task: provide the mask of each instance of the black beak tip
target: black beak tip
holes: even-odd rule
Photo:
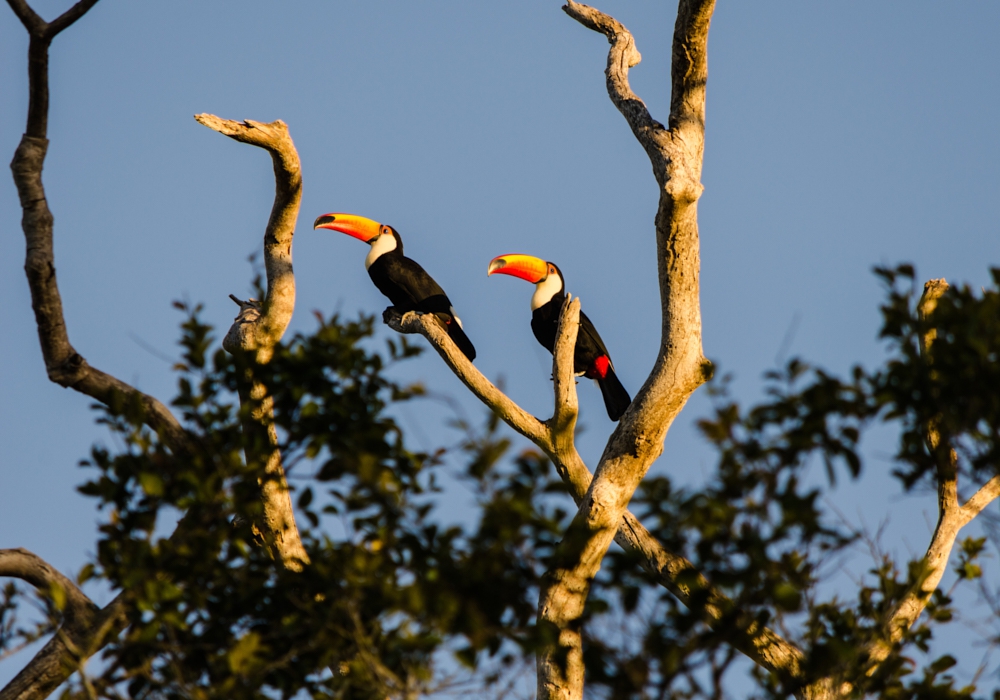
[[[336,219],[335,215],[326,214],[317,218],[314,223],[314,229],[319,228],[320,226],[334,222]]]

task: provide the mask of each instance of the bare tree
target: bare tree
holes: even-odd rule
[[[81,0],[54,21],[46,22],[23,0],[9,0],[9,4],[29,33],[29,71],[30,99],[25,133],[10,165],[23,209],[22,227],[26,238],[26,269],[45,364],[50,380],[109,405],[114,402],[139,403],[145,421],[173,451],[182,453],[187,449],[185,433],[171,411],[158,401],[115,377],[89,365],[69,341],[56,277],[53,244],[54,219],[47,202],[41,176],[48,145],[47,132],[49,102],[48,55],[52,39],[86,14],[98,0]],[[268,362],[271,349],[282,337],[294,309],[294,278],[291,261],[291,243],[301,198],[301,177],[298,155],[284,123],[233,122],[209,115],[198,115],[199,122],[234,139],[266,149],[272,156],[276,180],[275,203],[264,234],[264,256],[268,287],[265,301],[238,302],[241,311],[226,338],[227,351],[251,355],[253,362]],[[0,575],[23,579],[48,596],[52,580],[68,594],[68,613],[59,631],[23,670],[0,692],[0,698],[45,698],[124,627],[125,599],[120,595],[102,609],[97,609],[77,587],[31,553],[21,550],[0,551]],[[240,399],[254,405],[244,430],[259,436],[254,453],[248,450],[247,461],[260,465],[264,518],[255,525],[275,557],[294,570],[308,561],[296,527],[272,424],[265,418],[271,410],[265,389],[248,376]]]
[[[538,604],[538,629],[549,642],[537,656],[537,698],[576,700],[584,695],[583,619],[585,602],[612,540],[638,556],[647,573],[685,605],[698,608],[708,626],[725,624],[731,646],[787,685],[798,697],[814,699],[851,696],[857,679],[838,675],[810,676],[803,666],[806,651],[737,609],[689,560],[658,542],[627,507],[652,463],[662,454],[666,433],[692,393],[708,379],[712,369],[702,352],[699,294],[699,240],[697,212],[704,145],[708,34],[715,0],[680,0],[673,39],[670,112],[666,125],[655,120],[629,85],[627,72],[641,60],[632,37],[623,24],[593,8],[569,0],[564,11],[586,27],[607,36],[610,46],[606,72],[608,94],[649,157],[660,194],[654,228],[662,315],[660,349],[648,377],[612,434],[594,470],[585,464],[573,443],[578,411],[572,359],[580,313],[579,299],[566,299],[553,358],[554,415],[542,421],[521,408],[481,374],[457,348],[432,315],[387,313],[383,320],[397,332],[422,334],[454,373],[487,407],[551,458],[578,508],[543,583]],[[287,570],[300,571],[311,564],[295,522],[266,385],[255,376],[254,369],[267,364],[287,328],[296,301],[291,249],[302,189],[298,156],[285,123],[231,122],[208,114],[195,119],[217,132],[269,151],[274,167],[277,194],[262,242],[268,287],[264,300],[235,300],[240,310],[223,346],[246,364],[239,395],[248,412],[242,426],[247,439],[246,460],[258,472],[263,516],[253,525],[261,543]],[[141,406],[144,421],[176,455],[192,448],[184,430],[166,405],[91,365],[70,344],[55,276],[53,221],[40,176],[47,150],[48,50],[53,39],[89,11],[98,0],[82,0],[53,22],[45,22],[22,0],[7,0],[29,33],[30,99],[26,130],[11,165],[21,202],[27,250],[25,267],[49,379],[105,403],[128,402]],[[102,609],[94,605],[74,583],[25,550],[0,550],[0,576],[22,579],[47,597],[59,589],[67,602],[60,630],[0,694],[0,700],[45,698],[125,627],[128,601],[122,594]],[[1000,477],[993,477],[963,504],[958,497],[957,452],[933,419],[925,426],[927,449],[936,462],[939,522],[924,558],[925,571],[889,615],[887,636],[867,649],[867,675],[875,674],[893,646],[917,620],[943,576],[960,530],[1000,495]],[[927,283],[920,310],[928,317],[948,286],[941,280]],[[929,356],[933,337],[928,335],[923,350]]]

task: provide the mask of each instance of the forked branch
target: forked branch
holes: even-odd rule
[[[123,403],[141,406],[144,419],[175,450],[186,442],[183,429],[170,411],[159,401],[137,390],[126,383],[89,365],[70,343],[55,271],[53,236],[54,218],[48,205],[42,180],[42,171],[47,151],[48,77],[48,50],[51,39],[82,16],[97,0],[82,0],[53,22],[47,24],[22,0],[7,1],[27,29],[30,37],[29,52],[29,106],[26,130],[10,165],[22,208],[22,227],[26,241],[26,271],[41,349],[47,373],[51,381],[89,396],[108,406]]]
[[[948,438],[941,433],[939,419],[931,419],[925,427],[925,444],[935,462],[939,513],[936,527],[923,559],[923,573],[888,616],[884,639],[874,642],[868,650],[871,664],[869,673],[875,673],[878,667],[888,656],[893,644],[897,643],[923,612],[933,592],[938,586],[946,571],[954,545],[962,528],[1000,495],[1000,477],[994,477],[976,492],[963,506],[958,500],[958,457]],[[939,300],[949,288],[944,278],[927,281],[918,306],[919,317],[925,321],[929,320]],[[933,344],[937,331],[932,327],[927,329],[922,339],[921,352],[929,365],[933,366]],[[813,697],[825,697],[817,692]]]
[[[668,429],[692,393],[707,379],[708,365],[702,354],[699,291],[699,245],[696,203],[703,189],[700,182],[704,136],[704,116],[708,32],[714,0],[682,0],[674,32],[670,129],[653,119],[641,99],[630,89],[627,72],[641,60],[632,37],[622,24],[598,10],[569,0],[564,10],[583,25],[606,35],[610,43],[606,73],[608,94],[649,156],[661,194],[655,224],[659,283],[661,294],[661,348],[652,371],[608,441],[593,479],[555,559],[557,563],[546,575],[539,600],[539,625],[554,641],[538,655],[538,698],[543,699],[577,700],[583,693],[579,626],[589,587],[619,526],[633,493],[655,459],[661,454]]]
[[[530,440],[551,459],[578,506],[582,501],[593,479],[593,475],[576,450],[569,421],[576,404],[575,380],[572,375],[573,329],[578,326],[579,300],[572,300],[573,308],[567,303],[560,321],[553,361],[553,377],[560,385],[555,389],[556,407],[552,418],[542,421],[523,409],[494,385],[467,359],[432,315],[412,312],[402,315],[390,307],[383,315],[384,323],[397,332],[422,334],[457,376],[488,408],[496,413],[513,429]],[[713,587],[686,558],[668,550],[649,532],[633,514],[626,510],[614,539],[624,550],[636,554],[642,567],[661,585],[690,607],[700,605],[699,600],[708,600],[702,607],[707,622],[721,622],[726,615],[731,619],[732,602]],[[768,670],[796,676],[802,657],[800,651],[769,629],[747,624],[744,628],[732,630],[732,643],[737,649]],[[564,426],[561,432],[554,426]],[[555,418],[561,414],[562,422]]]

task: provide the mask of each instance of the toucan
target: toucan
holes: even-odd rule
[[[566,295],[564,282],[561,272],[555,264],[530,255],[511,254],[496,257],[489,264],[488,275],[499,273],[515,276],[535,284],[536,288],[531,300],[532,317],[531,328],[538,342],[553,353],[559,319]],[[581,311],[580,322],[574,355],[574,373],[596,380],[601,390],[609,417],[613,421],[618,421],[631,403],[631,398],[617,376],[605,345],[590,319]]]
[[[314,223],[314,229],[324,228],[341,232],[368,243],[370,248],[365,260],[366,269],[375,286],[388,298],[400,313],[412,311],[434,314],[444,325],[450,337],[470,361],[476,358],[476,350],[462,328],[462,324],[451,302],[441,287],[418,263],[403,255],[403,244],[397,231],[392,227],[361,216],[342,213],[329,213],[318,217]]]

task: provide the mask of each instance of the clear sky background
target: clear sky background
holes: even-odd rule
[[[407,249],[448,290],[479,353],[476,365],[525,407],[543,417],[550,413],[550,360],[529,332],[531,285],[511,278],[486,278],[487,262],[501,253],[524,252],[555,261],[599,329],[625,386],[634,394],[653,365],[660,329],[653,220],[658,198],[648,159],[607,97],[604,81],[607,40],[563,15],[559,2],[411,2],[104,0],[55,41],[51,54],[50,148],[43,178],[55,219],[56,262],[71,341],[88,362],[164,400],[172,396],[180,314],[170,306],[175,298],[205,303],[205,318],[224,331],[237,310],[227,294],[247,295],[251,271],[246,256],[259,249],[273,196],[273,175],[267,153],[216,134],[192,120],[193,113],[288,123],[302,160],[305,193],[294,248],[298,301],[290,332],[315,328],[312,310],[378,313],[387,305],[364,271],[365,245],[337,233],[311,231],[313,218],[330,210],[362,214],[397,227]],[[884,355],[877,337],[881,292],[872,265],[912,261],[921,277],[982,285],[999,260],[997,203],[1000,190],[1000,4],[983,2],[723,2],[717,8],[710,35],[706,146],[701,204],[703,348],[745,403],[760,397],[761,373],[794,354],[841,373],[856,361],[871,366]],[[99,514],[74,488],[85,476],[76,463],[109,435],[92,421],[91,400],[46,380],[23,270],[24,246],[15,188],[7,174],[0,177],[0,358],[0,547],[26,546],[65,572],[76,572],[93,552]],[[861,483],[840,484],[829,500],[851,523],[886,527],[881,544],[902,558],[921,554],[934,524],[935,500],[931,493],[904,495],[892,480],[887,446],[874,447]],[[630,74],[632,87],[661,122],[668,116],[670,46],[676,3],[603,0],[597,5],[630,28],[644,59]],[[6,5],[0,7],[0,150],[8,163],[23,130],[27,104],[26,33]],[[702,390],[673,427],[655,471],[693,485],[714,466],[693,424],[711,408]],[[453,410],[439,401],[401,408],[400,419],[418,449],[453,443],[457,436],[442,425]],[[399,371],[458,401],[471,419],[483,410],[432,352]],[[593,467],[612,428],[596,388],[583,382],[581,454]],[[977,629],[959,625],[947,640],[967,680],[983,656]],[[871,560],[861,553],[840,577],[846,597]],[[71,5],[69,0],[33,0],[36,10],[49,20]],[[0,684],[9,680],[26,659],[0,662]],[[962,603],[969,623],[978,615],[971,599]]]

